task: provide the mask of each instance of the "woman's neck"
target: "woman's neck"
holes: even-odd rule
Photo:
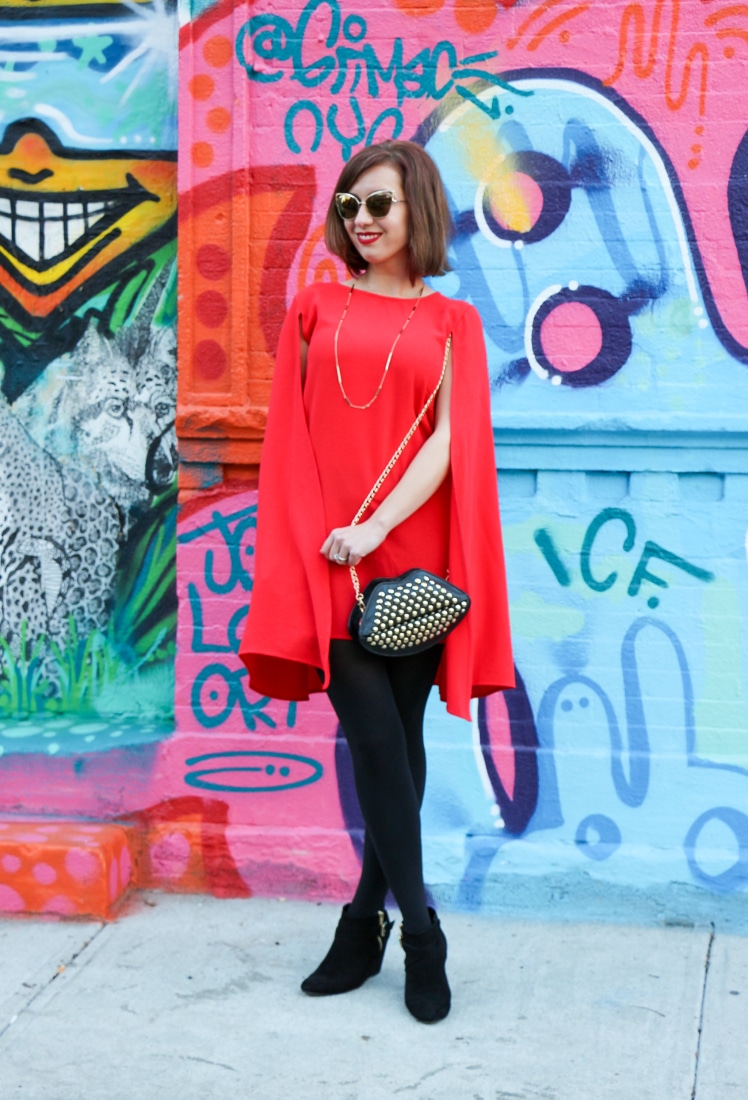
[[[413,284],[407,272],[386,272],[378,270],[370,266],[362,276],[355,280],[355,284],[358,289],[385,296],[403,298],[412,298],[419,297],[423,288],[423,280],[418,276]]]

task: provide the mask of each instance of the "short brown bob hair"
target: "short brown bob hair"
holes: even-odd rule
[[[359,177],[370,169],[382,164],[389,164],[398,170],[408,206],[409,230],[410,276],[412,281],[419,277],[441,275],[450,270],[447,255],[447,244],[454,228],[442,181],[434,161],[418,144],[408,141],[388,140],[358,151],[345,165],[336,184],[327,213],[325,227],[325,241],[329,251],[340,258],[355,277],[363,274],[368,266],[352,242],[336,209],[334,193],[350,191]]]

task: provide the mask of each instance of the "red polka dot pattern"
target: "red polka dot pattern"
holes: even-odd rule
[[[194,349],[194,365],[195,373],[204,379],[212,381],[220,379],[226,370],[227,362],[226,354],[222,346],[215,340],[201,340]]]
[[[196,256],[196,264],[198,272],[203,278],[213,281],[221,280],[227,275],[231,267],[231,257],[226,250],[216,245],[204,244],[198,250]]]
[[[196,313],[199,321],[207,327],[212,328],[220,327],[224,322],[228,314],[228,303],[226,297],[217,290],[207,290],[199,294],[196,300]]]

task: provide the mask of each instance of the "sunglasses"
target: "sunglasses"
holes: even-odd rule
[[[362,200],[352,193],[335,193],[335,200],[337,211],[343,220],[352,220],[356,218],[360,208],[363,204],[371,216],[377,219],[385,217],[390,211],[392,204],[406,202],[407,200],[395,198],[390,190],[378,190],[370,194]]]

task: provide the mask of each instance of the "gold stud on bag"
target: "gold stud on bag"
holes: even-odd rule
[[[405,656],[417,653],[441,643],[466,615],[470,606],[470,598],[466,593],[446,580],[428,571],[416,568],[394,578],[373,580],[362,593],[355,566],[349,566],[356,599],[348,623],[349,632],[367,651],[384,656]],[[380,476],[353,520],[352,526],[358,523],[389,474],[436,397],[444,377],[451,344],[451,334],[447,340],[441,374],[437,385],[407,434]]]

